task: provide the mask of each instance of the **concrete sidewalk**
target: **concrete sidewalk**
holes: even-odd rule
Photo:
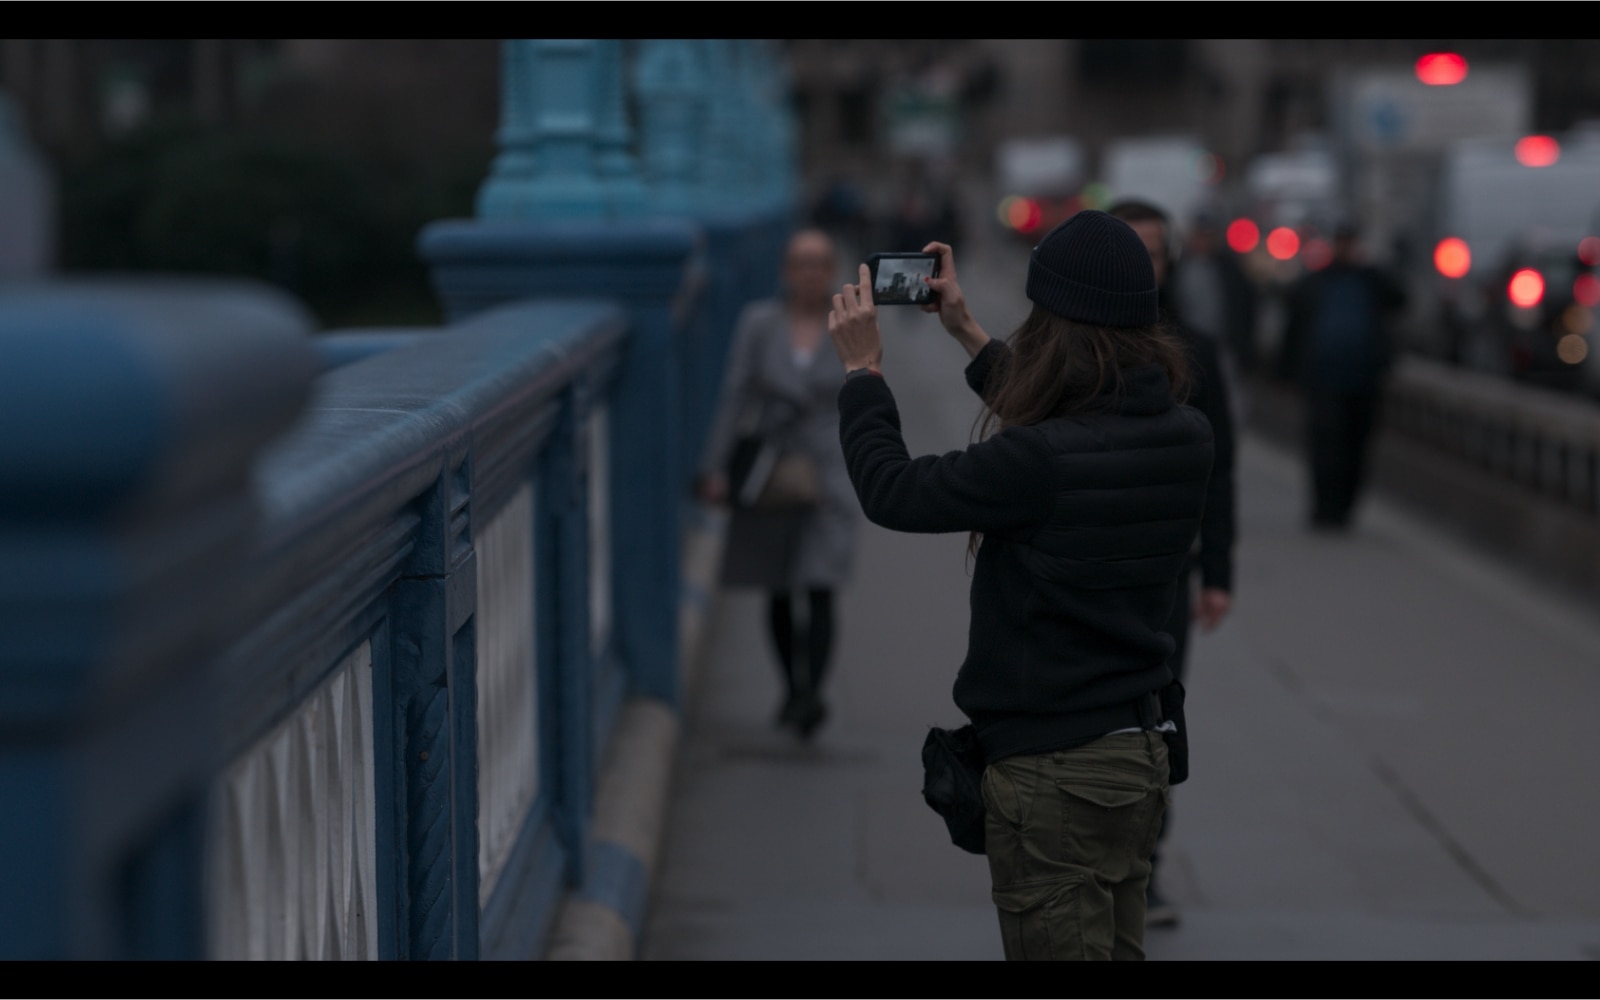
[[[1353,535],[1331,538],[1305,532],[1299,462],[1251,437],[1241,450],[1241,535],[1235,615],[1213,635],[1195,637],[1189,682],[1194,778],[1176,791],[1165,887],[1183,908],[1183,923],[1146,939],[1151,959],[1600,958],[1600,866],[1590,841],[1600,817],[1591,761],[1600,742],[1588,720],[1600,698],[1600,627],[1593,612],[1487,561],[1374,498]],[[1000,959],[1001,951],[985,861],[957,850],[920,797],[920,747],[928,725],[959,722],[949,691],[967,639],[965,536],[907,536],[863,525],[856,576],[842,594],[829,723],[809,747],[771,726],[780,690],[758,594],[722,593],[714,603],[702,666],[684,732],[642,953],[648,959]],[[886,319],[886,371],[899,400],[913,454],[963,446],[977,405],[961,381],[961,352],[924,316]],[[1015,318],[991,302],[993,333]]]

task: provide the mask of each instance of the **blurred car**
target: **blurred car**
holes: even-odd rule
[[[1515,379],[1568,391],[1595,391],[1590,374],[1594,369],[1590,339],[1594,334],[1596,305],[1600,305],[1600,279],[1593,265],[1585,262],[1577,247],[1516,247],[1510,252],[1487,289],[1500,300],[1484,314],[1494,339],[1505,352],[1506,372]],[[1600,253],[1590,253],[1592,260],[1600,260]],[[1600,239],[1590,246],[1600,251]]]
[[[1480,140],[1454,145],[1441,161],[1431,275],[1432,314],[1448,357],[1463,366],[1558,388],[1600,394],[1600,380],[1593,348],[1595,309],[1600,303],[1600,186],[1600,137],[1586,131],[1560,136],[1527,136],[1520,139]]]
[[[1191,135],[1147,135],[1121,138],[1108,143],[1102,154],[1100,175],[1106,187],[1105,197],[1112,200],[1135,199],[1153,204],[1168,214],[1174,239],[1180,244],[1201,208],[1216,208],[1219,185],[1225,172],[1221,159]]]
[[[1079,190],[1084,185],[1086,158],[1082,143],[1070,136],[1046,136],[1011,139],[1001,143],[996,152],[995,181],[999,199],[996,207],[998,221],[1003,230],[1030,244],[1086,205]]]

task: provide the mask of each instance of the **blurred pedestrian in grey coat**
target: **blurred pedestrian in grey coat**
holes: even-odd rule
[[[784,299],[754,302],[743,311],[734,337],[719,404],[700,465],[698,491],[703,501],[718,504],[730,502],[727,469],[738,440],[757,433],[785,452],[797,451],[811,459],[819,494],[814,504],[798,510],[755,510],[735,505],[729,523],[721,581],[726,586],[758,587],[768,592],[768,626],[783,672],[786,694],[778,721],[808,739],[824,720],[826,709],[821,692],[833,644],[833,596],[850,572],[859,508],[845,466],[839,439],[839,360],[826,328],[838,261],[832,239],[818,230],[805,230],[790,239],[784,263]]]

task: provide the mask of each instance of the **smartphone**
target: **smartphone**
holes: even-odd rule
[[[930,253],[873,253],[866,260],[870,271],[874,303],[878,305],[923,305],[933,302],[936,296],[924,279],[938,276],[939,255]]]

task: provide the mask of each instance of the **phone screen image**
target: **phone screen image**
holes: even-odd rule
[[[923,279],[936,276],[937,256],[917,254],[913,255],[875,255],[869,261],[874,272],[873,295],[875,304],[923,304],[933,301],[934,294]]]

